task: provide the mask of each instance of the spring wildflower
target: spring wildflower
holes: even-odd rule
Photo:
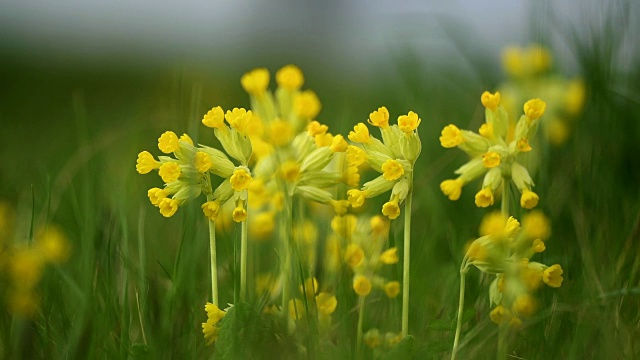
[[[208,302],[205,306],[205,310],[207,313],[207,321],[204,323],[202,323],[202,327],[205,341],[208,346],[214,343],[218,336],[219,329],[218,324],[223,319],[226,314],[226,312],[218,308],[218,306]]]
[[[534,137],[541,117],[545,110],[545,103],[539,99],[530,100],[524,106],[525,115],[522,115],[516,127],[513,140],[508,140],[508,133],[509,121],[506,112],[500,104],[501,98],[499,93],[492,94],[486,91],[481,98],[482,102],[486,109],[485,114],[486,123],[480,128],[480,134],[460,130],[453,125],[448,125],[443,129],[440,139],[441,145],[446,148],[458,147],[471,156],[471,160],[454,172],[459,175],[456,179],[445,180],[439,185],[442,191],[451,201],[459,199],[463,186],[478,177],[484,175],[482,187],[475,197],[475,202],[478,207],[487,207],[494,204],[494,194],[498,188],[508,187],[510,183],[504,183],[503,179],[511,179],[522,193],[521,204],[523,208],[530,209],[538,205],[539,196],[532,191],[533,182],[526,168],[518,162],[520,153],[531,151],[531,147],[528,141]]]

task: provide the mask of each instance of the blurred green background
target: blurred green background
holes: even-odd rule
[[[197,141],[212,141],[199,120],[213,106],[249,106],[248,99],[239,84],[240,75],[255,67],[266,67],[272,72],[292,62],[305,72],[305,86],[317,92],[324,107],[318,119],[328,124],[334,133],[345,133],[379,106],[387,106],[393,118],[412,110],[420,114],[423,151],[417,167],[412,258],[411,330],[424,357],[446,358],[450,349],[458,294],[458,270],[464,244],[475,236],[484,211],[473,204],[474,189],[466,188],[460,201],[450,202],[437,186],[467,160],[462,152],[442,149],[437,138],[447,123],[475,130],[484,117],[479,98],[483,90],[493,90],[506,78],[500,67],[500,49],[509,44],[525,45],[534,42],[549,46],[554,56],[554,70],[568,76],[583,76],[587,89],[586,105],[565,145],[548,150],[535,180],[541,208],[552,221],[553,235],[540,262],[561,264],[565,272],[563,287],[540,292],[541,309],[512,342],[513,354],[528,359],[628,359],[640,357],[640,130],[640,49],[636,38],[640,30],[640,6],[632,1],[587,2],[515,1],[434,3],[336,2],[329,4],[296,1],[213,3],[188,2],[179,6],[165,2],[113,2],[102,4],[67,0],[54,4],[36,1],[0,3],[0,199],[15,205],[18,216],[17,239],[28,238],[30,223],[56,222],[66,231],[74,249],[70,261],[47,271],[41,284],[42,308],[34,320],[18,320],[5,311],[0,312],[0,357],[13,358],[192,358],[209,356],[200,331],[208,285],[207,229],[197,204],[189,204],[174,218],[164,220],[148,202],[145,190],[159,184],[156,178],[139,176],[133,169],[138,152],[155,148],[158,136],[166,130],[189,134]],[[496,329],[488,318],[488,279],[473,270],[468,280],[467,305],[471,315],[463,333],[462,358],[494,358]],[[372,313],[365,323],[400,328],[399,306],[396,317]],[[234,270],[230,260],[221,265],[221,282],[231,288]],[[344,319],[345,335],[355,337],[355,315]],[[232,258],[232,242],[220,241],[220,258]],[[232,291],[222,292],[222,302],[232,302]],[[401,237],[400,223],[394,223],[392,233]]]

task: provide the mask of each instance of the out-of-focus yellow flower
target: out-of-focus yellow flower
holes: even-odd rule
[[[357,275],[354,277],[353,284],[353,288],[356,293],[360,296],[366,296],[370,294],[372,288],[372,284],[370,280],[365,276],[361,275]]]

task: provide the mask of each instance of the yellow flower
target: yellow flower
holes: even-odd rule
[[[494,133],[494,129],[493,125],[488,123],[483,123],[479,129],[479,134],[484,137],[488,139],[490,139],[493,137]]]
[[[353,214],[348,214],[344,216],[334,216],[331,222],[331,227],[334,232],[344,237],[349,237],[355,230],[357,223],[357,218]]]
[[[165,183],[169,183],[178,180],[181,174],[180,168],[178,164],[174,162],[168,162],[161,165],[159,169],[159,174]]]
[[[357,275],[354,277],[353,284],[353,288],[356,293],[360,296],[366,296],[370,294],[372,288],[372,284],[370,280],[365,276],[361,275]]]
[[[219,106],[217,106],[208,111],[204,116],[201,122],[206,126],[210,128],[220,128],[224,127],[224,118],[225,118],[223,109]]]
[[[550,68],[552,61],[552,57],[549,51],[545,48],[541,46],[537,45],[532,45],[527,49],[529,60],[530,60],[533,72],[538,73],[544,72]]]
[[[566,112],[570,115],[577,115],[581,110],[583,106],[586,92],[584,82],[579,79],[575,79],[570,81],[567,87],[565,94],[565,108]]]
[[[535,301],[532,296],[526,294],[521,295],[517,296],[512,307],[513,312],[520,315],[525,316],[529,316],[533,314],[536,309],[536,305]]]
[[[345,152],[347,149],[349,145],[348,144],[344,139],[342,135],[335,135],[337,136],[333,137],[332,142],[330,146],[331,150],[335,153],[338,152]]]
[[[7,308],[9,312],[23,318],[32,318],[38,309],[40,300],[38,295],[31,289],[20,289],[9,292],[7,302]]]
[[[204,152],[200,151],[199,151],[195,154],[193,164],[197,171],[201,173],[205,173],[206,172],[211,168],[213,164],[209,156],[209,155]]]
[[[331,200],[330,204],[331,204],[336,214],[340,216],[344,215],[347,211],[350,204],[347,200]]]
[[[266,211],[258,214],[254,216],[252,214],[251,222],[251,226],[249,226],[249,231],[251,239],[260,240],[267,238],[268,236],[272,234],[275,228],[275,212],[271,211]]]
[[[462,180],[458,179],[454,179],[452,180],[446,180],[440,183],[440,189],[450,200],[455,201],[459,199],[461,194],[462,187],[464,184]]]
[[[382,210],[383,215],[387,216],[390,220],[396,219],[400,214],[400,210],[397,199],[393,199],[383,205]]]
[[[493,194],[490,188],[484,188],[477,193],[475,197],[475,204],[479,207],[487,207],[493,204],[494,202]]]
[[[252,180],[253,180],[251,174],[244,168],[236,168],[233,173],[229,180],[232,187],[234,191],[240,191],[244,190],[248,188]]]
[[[539,198],[537,194],[529,190],[525,189],[522,193],[520,203],[522,207],[526,209],[531,209],[538,205]]]
[[[525,71],[524,66],[524,55],[519,47],[509,47],[504,50],[502,58],[503,66],[509,75],[517,77],[523,75]]]
[[[315,135],[314,139],[315,143],[318,148],[322,147],[326,147],[331,145],[333,141],[334,136],[330,133],[323,133],[325,134],[321,134]]]
[[[504,308],[502,305],[497,305],[490,313],[490,317],[493,322],[497,324],[501,324],[505,321],[509,319],[511,316],[511,314],[509,310]]]
[[[191,145],[194,145],[194,143],[190,136],[186,134],[184,134],[180,136],[179,141],[182,141],[187,143]]]
[[[232,110],[228,110],[225,115],[225,118],[229,125],[238,131],[241,135],[246,136],[248,128],[253,117],[253,114],[251,110],[247,111],[246,109],[242,108],[235,108]]]
[[[217,339],[219,330],[219,328],[210,322],[208,321],[204,323],[202,323],[202,325],[203,333],[206,345],[209,346],[214,343]]]
[[[524,105],[524,112],[529,120],[534,120],[538,119],[543,116],[546,108],[546,103],[540,99],[534,99],[527,101]]]
[[[45,260],[51,263],[62,263],[68,259],[70,252],[70,245],[66,237],[60,228],[51,225],[47,228],[39,232],[36,236],[36,245],[38,250],[43,256]]]
[[[486,247],[480,242],[474,240],[469,246],[466,252],[466,256],[471,262],[476,261],[482,261],[486,260],[488,255]]]
[[[385,294],[390,298],[394,298],[398,296],[400,292],[400,283],[397,281],[392,281],[385,284],[384,287]]]
[[[556,117],[546,120],[546,133],[550,143],[557,146],[563,144],[567,139],[569,135],[569,127],[566,122]]]
[[[382,168],[383,176],[386,180],[390,181],[394,181],[398,179],[404,175],[404,167],[399,162],[395,160],[389,159],[382,164]]]
[[[331,315],[335,310],[337,306],[337,301],[336,297],[330,294],[325,292],[320,292],[316,297],[316,304],[318,311],[321,315]]]
[[[543,275],[543,279],[544,283],[551,287],[555,287],[556,288],[560,287],[563,281],[562,275],[563,271],[560,265],[556,264],[544,270]]]
[[[540,253],[545,251],[546,247],[544,243],[541,239],[535,239],[533,242],[532,246],[532,250],[536,253]]]
[[[345,250],[344,255],[345,262],[351,267],[355,268],[362,264],[364,257],[364,252],[362,248],[357,244],[349,244]]]
[[[205,216],[211,221],[215,221],[219,214],[219,213],[221,206],[220,202],[215,200],[213,201],[208,201],[204,203],[201,207]]]
[[[399,259],[396,246],[385,251],[381,254],[379,259],[385,264],[389,265],[398,263]]]
[[[300,118],[307,119],[311,119],[317,116],[321,109],[321,104],[317,96],[313,91],[309,90],[305,90],[297,95],[294,100],[294,108],[297,114]]]
[[[173,216],[176,212],[180,203],[179,201],[175,199],[165,198],[163,199],[162,199],[158,205],[161,214],[165,217],[169,217]]]
[[[351,189],[347,191],[348,200],[353,208],[357,208],[362,206],[363,205],[366,198],[367,192],[356,189]]]
[[[153,206],[158,206],[160,202],[161,201],[168,196],[168,194],[165,190],[158,188],[151,188],[153,189],[149,189],[147,194]]]
[[[298,177],[300,171],[300,167],[298,163],[294,160],[287,160],[280,166],[280,171],[282,178],[291,183],[295,182]]]
[[[491,110],[494,110],[499,106],[500,102],[500,93],[495,91],[494,95],[487,91],[485,91],[481,96],[481,101],[484,107]]]
[[[27,248],[19,248],[14,251],[9,261],[9,265],[8,269],[11,276],[12,282],[15,286],[24,289],[32,289],[41,279],[44,268],[44,256],[34,249],[26,247]]]
[[[370,135],[367,126],[363,123],[358,123],[358,124],[354,126],[354,130],[349,133],[348,138],[352,141],[358,143],[370,143],[371,141]]]
[[[379,127],[382,129],[385,129],[389,127],[389,113],[386,107],[381,107],[375,111],[370,114],[368,121],[368,123],[374,126]]]
[[[463,139],[462,133],[459,128],[452,124],[445,126],[441,132],[441,135],[439,139],[442,146],[446,148],[452,148],[457,146],[464,142],[464,137]]]
[[[501,161],[501,158],[499,154],[493,151],[491,151],[482,155],[483,166],[486,168],[493,168],[499,166]]]
[[[290,91],[294,91],[300,89],[304,82],[304,77],[302,71],[296,66],[291,64],[283,67],[276,72],[276,82],[278,85],[280,87]]]
[[[300,320],[304,317],[305,313],[304,303],[299,299],[295,298],[297,299],[290,299],[288,305],[289,315],[291,319],[296,320]]]
[[[526,235],[531,238],[545,240],[549,238],[551,233],[551,229],[549,220],[542,212],[537,210],[534,210],[524,215],[522,219],[523,228]]]
[[[525,138],[521,138],[517,143],[517,147],[519,151],[524,152],[528,152],[532,150],[532,149],[527,139]]]
[[[398,125],[400,130],[406,133],[409,133],[417,129],[421,122],[421,120],[415,112],[409,111],[407,115],[403,115],[398,118]]]
[[[346,151],[346,159],[348,164],[352,166],[359,166],[363,164],[366,160],[366,155],[365,151],[358,147],[357,146],[349,145]]]
[[[161,151],[166,154],[174,152],[179,149],[179,140],[177,136],[174,132],[170,131],[166,131],[166,132],[162,134],[158,140],[158,146]]]
[[[241,205],[235,208],[232,213],[232,217],[234,221],[238,223],[240,222],[244,222],[247,218],[248,215],[246,209]]]
[[[138,173],[142,174],[146,174],[150,172],[155,169],[158,169],[160,165],[148,151],[144,151],[139,153],[137,160],[136,169]]]
[[[270,139],[273,144],[277,146],[282,146],[286,145],[290,143],[294,135],[294,130],[290,123],[284,120],[280,119],[276,119],[269,124],[269,129]]]
[[[371,230],[374,235],[382,236],[386,236],[389,230],[389,221],[382,216],[378,215],[373,215],[370,220],[370,224]]]
[[[251,95],[258,96],[264,94],[269,84],[269,78],[270,78],[268,70],[264,68],[258,68],[244,74],[241,78],[241,84],[244,90]]]
[[[504,230],[506,225],[506,218],[502,215],[500,211],[495,211],[485,215],[482,220],[479,230],[480,236],[491,235],[497,235],[501,234]]]
[[[329,126],[320,124],[319,122],[314,120],[309,123],[307,127],[307,132],[310,137],[314,137],[317,135],[323,135],[328,131],[328,127]]]
[[[303,285],[300,285],[300,292],[305,294],[307,298],[311,298],[318,293],[319,287],[318,281],[315,277],[311,277],[305,280]]]
[[[205,311],[207,312],[208,320],[214,324],[218,323],[221,319],[223,319],[226,314],[227,313],[220,309],[217,305],[207,302],[205,306]]]
[[[359,185],[360,179],[360,175],[357,167],[355,166],[347,166],[343,174],[343,182],[349,186],[350,187],[356,187]]]

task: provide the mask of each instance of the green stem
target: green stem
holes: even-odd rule
[[[359,312],[358,317],[357,334],[356,355],[356,359],[362,359],[362,348],[363,328],[363,319],[364,309],[365,301],[364,303],[365,297],[363,296],[359,296]]]
[[[503,323],[499,325],[498,347],[497,352],[497,359],[500,360],[505,360],[507,357],[507,343],[506,339],[508,330],[508,323],[507,323],[503,321]]]
[[[409,181],[409,191],[405,201],[404,220],[405,218],[404,227],[404,239],[403,278],[403,296],[402,319],[402,338],[408,336],[409,312],[410,261],[411,211],[413,185],[413,180],[412,182],[413,174],[408,175]]]
[[[247,263],[247,245],[248,219],[248,215],[246,220],[242,222],[241,229],[241,236],[240,273],[240,302],[246,301],[246,297]]]
[[[510,178],[507,177],[503,177],[503,188],[501,204],[501,212],[504,218],[507,219],[509,215],[509,190]]]
[[[216,244],[215,226],[215,222],[209,219],[209,231],[210,249],[211,271],[212,300],[212,303],[217,306],[218,304],[218,286],[217,267]]]
[[[288,187],[285,187],[287,196],[286,195],[284,207],[285,213],[282,222],[282,229],[283,231],[282,242],[284,249],[284,261],[282,265],[281,274],[283,278],[282,304],[282,308],[285,313],[285,315],[288,308],[288,303],[290,295],[290,281],[289,277],[290,275],[291,253],[290,247],[292,234],[291,230],[292,228],[292,201],[290,196],[288,196]]]
[[[457,354],[461,327],[462,318],[464,306],[465,284],[465,278],[467,270],[466,267],[466,259],[464,259],[460,271],[460,284],[459,303],[457,315],[457,322],[455,334],[453,347],[452,351],[451,360],[455,360]]]

